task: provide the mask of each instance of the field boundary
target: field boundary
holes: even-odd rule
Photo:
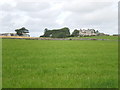
[[[18,37],[10,36],[2,36],[4,37],[0,37],[0,38],[5,39],[20,39],[33,40],[102,40],[103,42],[103,40],[107,41],[111,39],[104,39],[90,38],[81,38],[77,39],[67,38],[50,38],[36,37],[24,37],[16,36]],[[111,40],[114,41],[118,41],[116,40]]]

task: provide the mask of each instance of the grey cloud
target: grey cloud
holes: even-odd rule
[[[109,32],[110,34],[114,32],[114,33],[118,31],[117,30],[116,28],[113,28],[117,26],[117,18],[118,20],[117,13],[117,8],[112,6],[114,5],[110,3],[100,3],[98,4],[103,6],[101,9],[98,5],[98,8],[95,3],[92,4],[93,9],[95,10],[90,9],[86,10],[87,9],[82,9],[86,11],[81,11],[83,10],[76,11],[79,9],[77,7],[72,9],[75,11],[72,11],[69,7],[69,10],[67,10],[72,12],[71,15],[70,15],[66,18],[64,23],[62,24],[64,25],[66,24],[67,25],[71,27],[71,28],[73,27],[77,28],[75,27],[80,28],[94,28],[98,29],[97,28],[102,32]],[[84,4],[82,5],[86,8],[90,8],[88,5],[88,7]],[[117,6],[117,2],[116,5],[114,6]],[[94,4],[96,5],[94,6],[93,6]],[[95,8],[96,6],[97,8],[97,9]],[[76,8],[77,10],[75,10]]]
[[[19,4],[18,2],[16,6],[17,8],[18,9],[22,11],[31,12],[41,11],[44,10],[48,8],[50,8],[50,4],[46,2],[39,2],[41,3],[33,2],[19,2]]]
[[[59,11],[49,9],[45,10],[36,12],[29,12],[26,14],[32,18],[40,18],[44,19],[51,18],[55,18],[62,12],[58,10]]]
[[[0,5],[0,10],[3,11],[13,11],[14,7],[11,5],[7,3],[5,4]]]
[[[4,15],[0,15],[1,21],[2,22],[0,25],[2,31],[0,32],[14,32],[14,29],[23,27],[23,26],[29,29],[31,33],[29,34],[33,35],[37,35],[43,34],[44,27],[45,28],[51,29],[56,28],[69,27],[71,30],[72,32],[74,29],[87,28],[94,28],[106,33],[117,33],[117,3],[105,2],[82,2],[81,4],[80,0],[74,0],[76,1],[70,0],[72,1],[66,0],[51,0],[50,2],[47,0],[40,0],[40,2],[27,2],[15,1],[14,5],[13,5],[10,3],[0,4],[0,8],[3,8],[0,11]]]
[[[112,2],[82,2],[84,3],[78,2],[80,3],[76,2],[69,2],[69,3],[67,6],[65,3],[63,8],[66,10],[79,13],[88,13],[92,12],[103,9],[112,5]]]

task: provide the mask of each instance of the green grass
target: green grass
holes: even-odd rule
[[[62,41],[37,40],[17,40],[3,39],[3,48],[2,46],[3,52],[3,83],[3,88],[117,88],[118,86],[118,45],[117,41]]]
[[[114,40],[118,40],[118,36],[93,36],[89,37],[69,37],[74,39],[85,38],[90,38],[101,39],[105,39]]]

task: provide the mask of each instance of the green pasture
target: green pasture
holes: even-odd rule
[[[103,39],[114,40],[118,40],[118,36],[93,36],[89,37],[69,37],[74,39],[85,38],[92,38],[99,39]]]
[[[118,86],[118,42],[116,41],[80,41],[74,40],[76,41],[68,40],[25,40],[7,39],[3,39],[2,42],[2,71],[3,69],[2,76],[2,87],[5,88],[117,88]]]

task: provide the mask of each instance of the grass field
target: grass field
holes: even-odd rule
[[[118,40],[118,36],[93,36],[91,37],[69,37],[72,38],[76,39],[81,38],[92,38],[101,39],[105,39],[114,40]]]
[[[60,40],[62,41],[49,40],[51,41],[45,40],[19,40],[7,39],[3,39],[2,45],[3,67],[2,65],[3,73],[3,88],[117,88],[118,86],[118,42],[116,41],[69,41]]]

